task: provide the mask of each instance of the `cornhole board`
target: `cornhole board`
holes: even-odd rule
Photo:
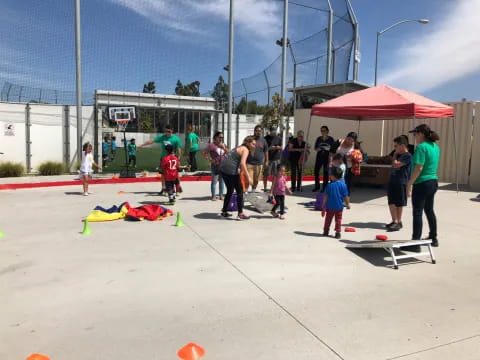
[[[352,249],[384,249],[388,253],[389,253],[392,259],[394,269],[398,269],[398,265],[397,260],[411,258],[416,258],[424,256],[429,256],[433,265],[436,262],[431,245],[431,240],[397,240],[383,241],[373,240],[371,241],[365,241],[354,244],[348,244],[345,248]],[[427,246],[428,252],[413,253],[402,255],[395,255],[395,249],[399,249],[402,250],[402,248],[416,245]]]
[[[268,202],[268,193],[258,193],[252,192],[250,193],[246,193],[245,196],[245,200],[251,204],[257,211],[261,213],[269,212],[273,209],[273,204]]]

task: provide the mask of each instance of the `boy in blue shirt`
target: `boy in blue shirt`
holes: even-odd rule
[[[343,172],[340,167],[334,167],[332,170],[332,181],[327,186],[323,199],[322,216],[326,216],[324,226],[324,236],[329,236],[330,227],[332,220],[335,216],[335,238],[340,240],[341,236],[342,213],[343,215],[344,202],[347,209],[350,209],[348,190],[345,182],[342,182]]]
[[[392,169],[390,174],[390,178],[388,186],[388,203],[392,220],[392,222],[386,225],[387,231],[398,231],[403,228],[402,221],[402,215],[403,209],[407,204],[407,185],[410,179],[411,173],[412,156],[408,150],[408,140],[401,136],[394,139],[395,152],[393,158]]]

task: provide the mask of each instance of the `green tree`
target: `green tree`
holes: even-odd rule
[[[175,89],[175,93],[176,95],[185,96],[190,96],[199,97],[200,95],[200,83],[199,81],[195,81],[189,84],[185,85],[179,80],[178,79]]]
[[[151,81],[146,84],[144,84],[143,91],[143,93],[149,93],[154,94],[156,93],[156,89],[155,82],[153,81]]]
[[[283,121],[282,122],[283,117],[286,117],[285,122],[287,125],[286,131],[289,132],[289,121],[292,114],[293,107],[291,102],[284,102],[282,107],[282,100],[281,96],[276,92],[272,99],[271,104],[264,107],[264,111],[261,125],[264,128],[268,129],[272,127],[278,127],[282,132],[285,128]]]
[[[216,100],[219,107],[225,111],[228,111],[228,84],[226,84],[222,76],[220,75],[217,82],[214,87],[213,91],[212,92],[212,97]]]

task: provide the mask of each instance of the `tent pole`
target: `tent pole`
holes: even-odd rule
[[[385,124],[385,120],[382,120],[381,129],[381,143],[380,156],[383,156],[384,152],[384,140]]]
[[[359,138],[360,136],[360,120],[358,120],[357,135]]]
[[[310,114],[309,122],[307,130],[307,134],[305,140],[305,147],[303,153],[303,159],[305,159],[307,151],[308,143],[309,136],[310,132],[312,118],[312,114]],[[300,174],[300,178],[302,181],[302,185],[303,183],[303,179],[304,169],[306,164],[306,160],[301,167]],[[303,191],[303,185],[301,188],[301,191]]]
[[[453,119],[453,132],[454,148],[455,168],[456,184],[457,196],[459,192],[458,170],[458,162],[457,153],[456,134],[456,116],[454,116]]]

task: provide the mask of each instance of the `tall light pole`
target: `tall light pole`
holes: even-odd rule
[[[381,35],[395,27],[404,23],[412,22],[416,22],[422,24],[426,24],[430,23],[428,19],[409,19],[411,20],[406,20],[400,21],[388,27],[383,30],[377,32],[376,45],[375,67],[375,78],[374,83],[375,87],[377,84],[378,64],[378,58],[379,42],[379,38]]]
[[[286,98],[286,78],[287,56],[287,47],[289,43],[287,35],[288,27],[288,0],[284,0],[283,28],[282,49],[282,62],[281,85],[281,101],[282,115],[281,113],[282,119],[282,129],[283,127],[283,113],[284,105]],[[285,130],[283,131],[284,145],[286,142],[286,136]]]
[[[232,117],[233,103],[233,72],[234,50],[234,0],[230,0],[230,5],[229,28],[229,53],[228,76],[228,107],[227,130],[227,143],[230,148],[232,147],[231,136]]]
[[[81,163],[82,157],[82,87],[81,64],[81,31],[80,0],[75,0],[75,39],[76,61],[76,106],[77,128],[77,161]]]
[[[376,43],[375,67],[375,74],[374,85],[377,86],[378,64],[378,57],[379,43],[379,39],[381,35],[395,27],[404,23],[415,22],[422,24],[428,24],[430,20],[426,19],[412,19],[408,20],[403,20],[396,23],[382,30],[377,32]],[[381,144],[380,155],[383,156],[384,138],[385,122],[386,121],[382,120],[381,133]]]

